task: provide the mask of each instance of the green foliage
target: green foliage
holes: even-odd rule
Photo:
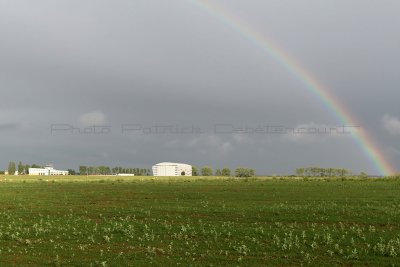
[[[82,175],[105,175],[126,174],[133,174],[137,176],[148,176],[152,175],[152,171],[150,169],[140,168],[112,167],[114,168],[112,168],[108,166],[79,166],[79,174]]]
[[[69,175],[76,175],[76,171],[72,169],[68,169],[67,172],[68,170]]]
[[[220,169],[217,169],[215,173],[215,176],[222,176],[222,173]]]
[[[298,177],[343,177],[350,176],[351,172],[348,170],[341,168],[330,168],[312,167],[308,167],[306,168],[297,168],[295,172]]]
[[[24,174],[24,170],[25,170],[24,166],[21,161],[19,161],[17,169],[19,174],[22,175],[20,174]]]
[[[14,175],[16,171],[17,171],[15,162],[10,162],[8,166],[8,171],[9,175]]]
[[[43,166],[36,164],[34,164],[30,167],[33,168],[42,168]]]
[[[223,168],[221,172],[222,176],[228,177],[231,176],[231,170],[229,168],[225,167],[226,168]]]
[[[213,170],[211,166],[206,166],[202,168],[201,171],[202,176],[212,176],[213,174]]]
[[[237,167],[239,168],[236,168],[235,172],[235,176],[238,177],[253,177],[255,176],[255,172],[254,169],[242,167]]]
[[[192,176],[198,176],[199,174],[198,168],[196,166],[192,166]]]
[[[28,165],[24,165],[24,172],[25,174],[29,174],[29,171],[30,165],[26,164]]]
[[[88,175],[88,170],[86,166],[79,166],[79,174],[82,175]]]
[[[10,162],[8,166],[8,173],[11,175],[15,174],[17,170],[19,175],[24,175],[29,174],[29,171],[30,165],[25,165],[20,161],[19,161],[17,166],[15,162]],[[35,164],[31,167],[35,168],[36,165]],[[38,168],[40,167],[39,165]]]

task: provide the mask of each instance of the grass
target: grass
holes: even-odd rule
[[[400,260],[400,179],[333,180],[325,179],[310,179],[304,180],[263,178],[259,179],[195,178],[109,177],[56,177],[0,176],[0,266],[230,266],[399,266]]]

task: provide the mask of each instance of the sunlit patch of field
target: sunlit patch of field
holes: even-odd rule
[[[41,176],[0,176],[0,266],[177,266],[257,266],[268,265],[291,266],[305,265],[316,266],[326,265],[397,266],[400,261],[400,179],[331,180],[327,179],[279,179],[268,177],[253,179],[242,179],[203,177],[163,177]]]

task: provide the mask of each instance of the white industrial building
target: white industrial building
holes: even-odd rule
[[[159,163],[155,165],[152,167],[153,175],[156,176],[192,176],[192,166],[187,164],[180,163],[162,162],[164,163]]]
[[[69,175],[69,173],[68,171],[58,170],[55,169],[51,166],[46,166],[43,168],[29,168],[29,175],[43,175],[47,176],[56,175]]]

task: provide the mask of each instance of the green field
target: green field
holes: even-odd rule
[[[106,177],[26,177],[0,176],[0,266],[230,266],[333,266],[400,266],[400,179],[343,180],[301,179],[190,179]]]

